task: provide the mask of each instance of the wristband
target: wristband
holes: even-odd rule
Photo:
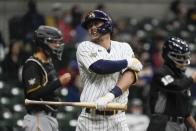
[[[122,90],[116,85],[110,92],[114,94],[115,98],[120,96],[121,94],[122,96]]]

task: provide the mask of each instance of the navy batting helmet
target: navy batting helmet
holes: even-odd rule
[[[35,29],[34,36],[34,41],[37,47],[41,48],[49,54],[50,53],[52,53],[57,56],[58,59],[61,60],[61,58],[64,46],[63,37],[61,31],[56,28],[48,26],[39,26],[39,27],[36,31]],[[48,46],[50,45],[50,44],[57,44],[59,45],[52,48]]]
[[[85,18],[82,24],[82,28],[83,27],[86,29],[88,29],[88,24],[93,21],[96,20],[100,20],[104,22],[105,23],[101,26],[97,28],[98,32],[102,34],[104,34],[110,32],[111,34],[112,30],[112,21],[110,17],[104,12],[100,10],[96,10],[89,12]]]
[[[180,64],[186,66],[190,64],[190,51],[189,46],[187,42],[177,37],[172,37],[168,39],[167,39],[165,43],[164,43],[162,55],[165,61],[171,60],[174,64]]]

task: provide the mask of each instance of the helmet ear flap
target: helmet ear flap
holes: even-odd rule
[[[98,32],[101,34],[105,34],[109,32],[112,32],[112,25],[110,23],[106,22],[103,22],[105,23],[101,26],[97,28]]]

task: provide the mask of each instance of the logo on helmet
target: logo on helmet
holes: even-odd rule
[[[88,18],[94,18],[95,16],[96,15],[92,12],[90,12],[88,16]]]

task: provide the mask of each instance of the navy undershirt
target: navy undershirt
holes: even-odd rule
[[[127,67],[127,63],[128,64],[126,59],[122,60],[118,60],[114,61],[110,60],[106,60],[100,59],[102,60],[99,60],[90,65],[89,69],[94,72],[98,74],[109,74],[113,73],[118,72]]]

